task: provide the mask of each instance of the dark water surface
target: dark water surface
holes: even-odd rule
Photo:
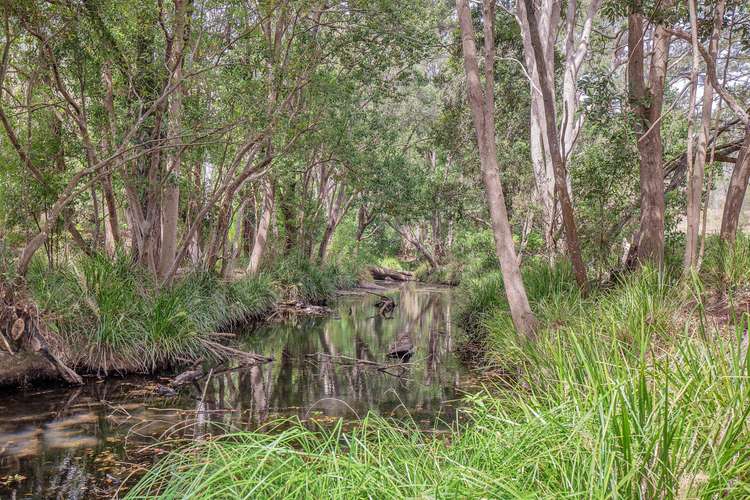
[[[53,387],[0,392],[0,498],[90,498],[122,495],[151,462],[168,451],[162,440],[192,440],[230,430],[258,428],[279,417],[296,417],[312,425],[330,423],[342,418],[353,423],[371,410],[384,416],[412,420],[427,430],[455,421],[457,405],[468,377],[452,353],[456,331],[449,321],[451,314],[451,291],[410,284],[386,292],[398,303],[391,320],[378,315],[374,305],[378,297],[364,293],[340,296],[331,317],[303,317],[264,326],[238,336],[237,347],[275,358],[273,362],[261,366],[243,367],[227,364],[205,369],[211,375],[181,390],[176,398],[159,396],[154,390],[159,378],[131,377],[101,381],[93,379],[80,388]],[[413,345],[413,353],[408,360],[387,356],[394,343]]]

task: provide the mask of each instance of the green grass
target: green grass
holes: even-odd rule
[[[524,273],[531,301],[543,328],[534,344],[517,339],[498,294],[496,278],[488,275],[461,286],[471,307],[483,309],[476,323],[487,335],[490,362],[517,374],[510,387],[492,387],[470,398],[466,420],[445,436],[420,433],[412,423],[386,421],[370,415],[352,432],[336,428],[311,432],[299,424],[269,433],[239,433],[192,445],[158,463],[130,494],[132,498],[159,495],[164,498],[715,498],[747,498],[750,494],[750,368],[747,345],[748,315],[739,316],[736,323],[717,328],[705,313],[699,292],[709,284],[696,277],[685,281],[646,269],[627,277],[613,287],[580,297],[565,266],[547,270],[529,266]],[[749,267],[729,275],[738,294],[750,272]],[[706,280],[725,267],[721,262],[706,259]]]
[[[213,350],[205,346],[213,334],[262,317],[269,312],[280,298],[324,304],[338,288],[352,285],[355,278],[352,270],[344,266],[319,267],[300,260],[284,261],[268,273],[227,282],[210,273],[196,272],[181,276],[172,287],[159,288],[149,274],[135,266],[126,255],[121,254],[112,259],[105,256],[82,257],[67,265],[50,271],[41,260],[34,261],[28,276],[29,288],[60,338],[65,359],[79,370],[106,374],[111,372],[154,371],[182,362],[212,355]]]
[[[335,294],[336,290],[356,286],[359,272],[359,263],[344,261],[334,265],[328,264],[319,265],[304,257],[292,255],[277,262],[270,271],[270,277],[276,284],[285,298],[289,300],[298,300],[317,305],[324,304]]]

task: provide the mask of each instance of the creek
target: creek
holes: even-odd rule
[[[422,429],[438,432],[456,420],[463,390],[471,385],[471,377],[453,354],[457,331],[451,322],[452,290],[409,283],[379,291],[397,302],[391,318],[380,315],[375,305],[379,297],[361,290],[339,295],[330,317],[299,316],[257,326],[236,337],[235,347],[275,358],[271,363],[246,367],[230,363],[204,368],[206,376],[171,397],[157,395],[157,383],[167,384],[164,378],[130,376],[122,378],[88,379],[82,387],[46,386],[0,392],[0,497],[85,498],[121,496],[153,462],[177,444],[235,430],[271,431],[284,418],[298,419],[309,426],[328,425],[343,418],[350,427],[370,411],[396,419],[409,419]],[[395,343],[413,345],[409,356],[402,358],[387,355]]]

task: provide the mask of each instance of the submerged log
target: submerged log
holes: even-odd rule
[[[367,293],[379,297],[379,300],[373,305],[377,308],[380,315],[388,319],[390,319],[394,310],[397,305],[395,301],[391,298],[387,296],[367,291]]]
[[[413,273],[405,271],[399,271],[381,267],[372,266],[368,269],[373,278],[379,280],[390,280],[402,282],[413,281],[415,280]]]
[[[403,332],[398,337],[389,347],[387,354],[388,357],[398,358],[402,361],[408,361],[414,352],[414,346],[409,332]]]

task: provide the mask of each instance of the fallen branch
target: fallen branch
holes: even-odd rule
[[[249,361],[253,364],[262,364],[272,362],[274,358],[260,355],[252,352],[238,350],[211,340],[203,339],[201,341],[205,348],[220,358],[235,358]]]

